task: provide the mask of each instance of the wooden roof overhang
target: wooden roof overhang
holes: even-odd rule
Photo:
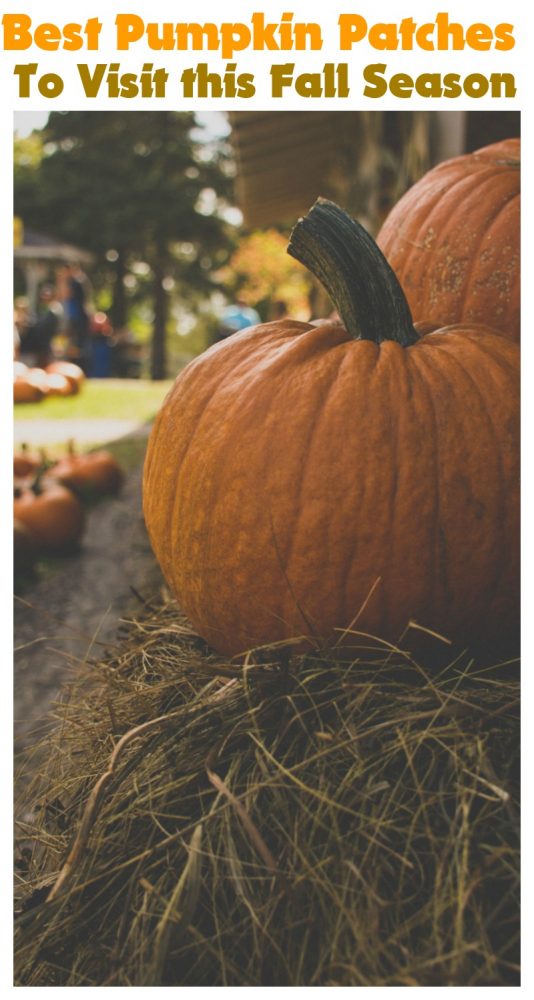
[[[245,224],[251,227],[260,227],[275,224],[293,224],[299,216],[306,212],[318,196],[333,197],[335,190],[335,178],[344,149],[353,143],[358,133],[358,113],[325,111],[301,112],[258,112],[229,112],[228,116],[232,130],[230,138],[237,160],[236,199],[244,215]]]

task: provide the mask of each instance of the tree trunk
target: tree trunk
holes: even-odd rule
[[[164,270],[161,254],[153,269],[154,277],[154,321],[152,341],[151,374],[152,380],[163,380],[166,376],[166,328],[168,309],[168,296],[163,286]]]
[[[113,299],[110,318],[115,329],[121,329],[125,327],[127,322],[127,310],[124,280],[126,272],[126,256],[124,250],[118,250],[118,256],[115,265],[115,280],[113,294]]]

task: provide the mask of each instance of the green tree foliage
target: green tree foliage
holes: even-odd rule
[[[191,112],[52,112],[42,136],[42,158],[27,156],[27,150],[19,149],[15,169],[15,210],[32,228],[41,229],[62,240],[84,246],[97,254],[101,265],[115,267],[112,318],[116,326],[123,326],[128,318],[123,279],[130,265],[143,260],[150,268],[153,307],[152,378],[164,378],[166,373],[166,331],[169,313],[169,286],[186,299],[213,289],[213,274],[226,260],[232,245],[232,230],[219,213],[231,189],[229,157],[224,144],[202,144],[194,139],[195,120]]]

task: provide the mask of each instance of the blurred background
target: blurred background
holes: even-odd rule
[[[519,133],[519,112],[218,112],[214,113],[150,112],[23,112],[15,114],[14,239],[15,354],[35,365],[59,358],[77,362],[89,377],[162,380],[173,376],[186,362],[219,339],[252,322],[285,315],[304,320],[329,314],[329,304],[320,288],[285,252],[289,230],[319,195],[335,199],[375,233],[396,199],[430,167],[442,160]]]

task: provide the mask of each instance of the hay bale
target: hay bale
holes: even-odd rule
[[[212,655],[168,602],[131,624],[115,655],[93,665],[91,685],[85,675],[57,712],[62,719],[49,747],[50,767],[33,793],[40,805],[22,831],[19,865],[22,893],[16,931],[16,984],[30,986],[261,986],[335,986],[508,985],[518,983],[517,677],[514,664],[478,667],[465,656],[436,673],[396,650],[361,649],[352,664],[320,651],[292,658],[282,650],[264,650],[241,668]]]

